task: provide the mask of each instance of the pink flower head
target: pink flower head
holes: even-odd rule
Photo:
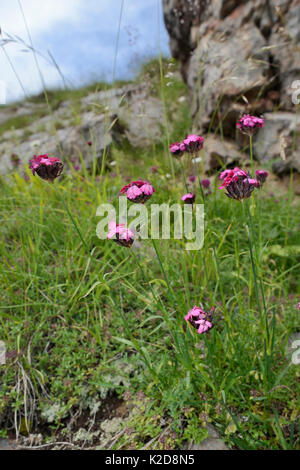
[[[258,186],[259,188],[263,185],[267,178],[269,174],[267,171],[263,170],[257,170],[256,173],[256,178],[258,182]]]
[[[235,169],[228,169],[224,171],[220,174],[220,179],[229,181],[229,178],[231,181],[234,177],[243,176],[248,176],[247,172],[243,170],[238,167],[233,168]]]
[[[195,194],[191,193],[188,193],[181,197],[181,200],[184,201],[185,204],[193,204],[195,202],[195,198],[196,198]]]
[[[194,183],[196,180],[196,176],[195,175],[191,175],[192,176],[189,176],[188,180],[190,181],[188,182]]]
[[[29,167],[32,171],[34,176],[36,172],[40,178],[53,182],[56,177],[60,176],[63,170],[63,164],[59,158],[49,158],[47,154],[43,155],[35,156],[34,157],[29,163],[30,163]]]
[[[186,147],[184,143],[182,142],[175,142],[169,146],[171,152],[173,156],[179,156],[179,157],[183,155],[186,150]]]
[[[297,308],[299,311],[300,309],[300,303],[299,301]]]
[[[116,224],[116,222],[115,221],[111,221],[108,226],[109,230],[109,232],[107,237],[110,241],[112,239],[117,243],[122,246],[129,247],[133,244],[135,235],[134,234],[131,230],[127,228],[125,224]]]
[[[252,179],[250,175],[246,172],[237,167],[232,170],[226,170],[227,172],[224,176],[224,172],[219,176],[224,178],[223,184],[221,185],[219,189],[224,189],[225,187],[227,191],[226,196],[237,200],[241,200],[250,197],[254,189],[258,187],[258,183],[257,179]]]
[[[91,142],[90,140],[86,142],[88,146],[92,146],[92,140]]]
[[[129,184],[123,187],[120,191],[123,194],[125,194],[129,188],[133,186],[137,186],[139,188],[143,186],[144,184],[148,184],[148,182],[143,180],[139,180],[131,182]]]
[[[131,183],[122,188],[120,192],[123,194],[127,193],[126,194],[127,198],[132,202],[136,203],[140,203],[144,204],[152,195],[155,191],[152,185],[146,181],[139,180]]]
[[[237,124],[238,129],[243,133],[249,135],[253,135],[258,129],[263,127],[264,125],[264,119],[253,116],[246,114],[244,114]]]
[[[245,180],[244,178],[244,183],[245,181],[247,182],[251,185],[255,185],[253,186],[258,187],[258,183],[257,179],[250,178],[246,178]]]
[[[214,306],[209,313],[206,312],[199,307],[195,306],[188,312],[188,313],[184,318],[186,322],[190,323],[193,327],[197,329],[199,334],[205,333],[209,331],[209,330],[213,328],[213,315],[215,310]]]
[[[209,179],[203,179],[201,182],[201,184],[204,189],[208,189],[209,188],[211,183]]]
[[[199,151],[203,148],[204,142],[204,138],[193,134],[191,134],[182,142],[186,145],[186,150],[190,153],[195,153]]]

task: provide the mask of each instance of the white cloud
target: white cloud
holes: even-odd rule
[[[100,80],[104,73],[110,73],[112,66],[121,5],[122,0],[42,0],[21,0],[23,8],[35,48],[47,55],[47,49],[51,50],[55,58],[60,57],[59,64],[65,76],[70,79],[75,78],[75,84],[80,83],[90,75],[98,76]],[[158,24],[157,19],[159,0],[124,0],[124,6],[122,24],[137,26],[142,33],[134,53],[157,49],[158,41]],[[32,54],[23,52],[24,48],[19,44],[8,44],[5,49],[28,95],[41,91],[41,81]],[[0,1],[0,26],[3,32],[19,36],[29,44],[29,40],[19,6],[18,0],[11,0],[7,2]],[[8,100],[14,100],[23,97],[23,92],[9,63],[0,47],[0,80],[5,81],[7,85],[7,94]],[[48,88],[61,85],[61,80],[55,68],[39,57],[39,62]],[[118,60],[119,67],[127,68],[130,56],[134,51],[129,48],[126,35],[122,29],[121,41],[119,45]]]

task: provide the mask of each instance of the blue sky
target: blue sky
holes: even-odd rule
[[[35,49],[47,56],[47,50],[51,52],[66,78],[76,87],[96,80],[112,80],[117,37],[122,0],[21,0]],[[124,0],[115,78],[120,79],[134,76],[140,62],[150,57],[157,56],[160,50],[165,55],[169,55],[168,36],[163,23],[161,0]],[[32,53],[24,51],[24,47],[19,44],[6,44],[5,49],[28,95],[41,91],[41,82]],[[11,0],[6,2],[0,1],[0,25],[4,38],[6,33],[19,36],[27,43],[29,42],[18,0]],[[24,93],[4,52],[0,49],[0,80],[6,84],[7,100],[10,101],[22,98]],[[59,87],[62,82],[56,69],[42,58],[38,58],[47,87]]]

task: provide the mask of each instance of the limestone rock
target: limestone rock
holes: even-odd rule
[[[259,132],[255,150],[257,159],[278,158],[280,154],[280,139],[286,138],[287,160],[276,162],[274,168],[283,174],[290,168],[291,156],[291,121],[295,120],[296,112],[296,104],[294,99],[297,82],[300,98],[300,0],[211,0],[163,0],[165,23],[170,36],[170,45],[173,56],[180,61],[183,78],[188,85],[194,128],[198,132],[205,132],[209,129],[217,130],[221,123],[224,137],[236,140],[236,122],[242,113],[266,114],[266,128]],[[299,172],[299,155],[295,152],[293,166]]]

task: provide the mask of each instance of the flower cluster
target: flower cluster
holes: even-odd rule
[[[186,149],[185,145],[182,141],[181,143],[175,142],[169,146],[171,152],[173,156],[177,156],[179,157],[183,155]]]
[[[190,205],[194,204],[196,196],[194,196],[196,195],[192,193],[189,193],[185,194],[185,195],[181,197],[181,200],[186,204],[192,204]]]
[[[32,170],[34,176],[36,172],[39,177],[45,180],[53,182],[56,177],[60,176],[63,170],[63,164],[59,158],[50,158],[46,153],[45,155],[35,156],[30,162],[29,168]]]
[[[144,204],[152,195],[155,191],[155,190],[151,184],[146,181],[140,180],[136,181],[134,181],[127,185],[122,188],[120,192],[123,194],[126,194],[127,197],[131,202]]]
[[[206,312],[199,307],[195,306],[188,312],[188,313],[184,318],[186,322],[190,323],[193,327],[197,329],[199,334],[205,333],[212,329],[213,327],[213,316],[215,309],[215,307],[212,308],[209,313]]]
[[[262,187],[262,186],[266,180],[269,174],[267,171],[263,170],[257,170],[256,173],[257,187]]]
[[[210,181],[209,179],[203,179],[202,181],[201,179],[201,184],[204,189],[209,189],[210,187],[211,182]]]
[[[238,129],[243,133],[251,136],[252,135],[260,128],[264,127],[264,119],[249,115],[250,114],[244,114],[237,124]]]
[[[116,224],[116,222],[115,221],[111,221],[108,226],[109,230],[108,236],[106,237],[110,240],[113,239],[116,243],[122,246],[129,247],[131,247],[134,241],[134,237],[135,237],[134,233],[129,229],[127,228],[125,224]]]
[[[186,139],[182,142],[176,142],[170,145],[170,152],[175,156],[181,156],[186,152],[194,154],[200,151],[203,147],[204,143],[204,139],[203,137],[192,134],[188,135]]]
[[[223,182],[219,189],[224,189],[225,187],[228,193],[224,193],[229,197],[234,199],[239,200],[245,199],[250,197],[255,188],[260,188],[263,184],[268,176],[268,172],[261,170],[256,171],[256,179],[251,178],[251,175],[244,170],[240,169],[238,166],[233,169],[229,169],[224,171],[220,174],[220,178]]]

